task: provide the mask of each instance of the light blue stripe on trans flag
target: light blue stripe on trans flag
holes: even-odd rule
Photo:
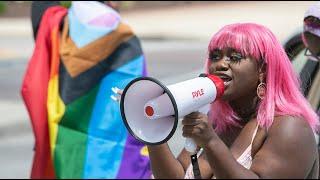
[[[134,78],[142,76],[143,69],[144,57],[141,56],[105,76],[101,83],[99,91],[97,95],[88,131],[87,151],[86,153],[83,178],[116,178],[120,167],[127,137],[127,131],[123,123],[120,112],[120,106],[118,102],[113,101],[110,97],[113,93],[111,90],[112,87],[116,87],[123,89]]]

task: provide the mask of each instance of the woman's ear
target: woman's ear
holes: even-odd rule
[[[264,82],[265,84],[266,80],[266,77],[264,72],[259,72],[259,82]]]
[[[260,66],[259,70],[258,74],[259,72],[259,80],[260,82],[264,82],[265,84],[266,80],[266,64],[264,63]]]

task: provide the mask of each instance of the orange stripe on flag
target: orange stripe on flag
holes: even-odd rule
[[[55,74],[56,75],[58,74],[60,61],[59,52],[59,31],[58,27],[54,27],[54,28],[51,33],[52,50],[51,57],[51,65],[50,74],[50,78],[53,78]]]

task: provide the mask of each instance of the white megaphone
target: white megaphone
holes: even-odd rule
[[[167,86],[167,87],[157,80],[150,77],[143,77],[137,78],[130,82],[125,88],[121,97],[120,107],[121,109],[121,113],[124,123],[131,135],[133,135],[138,140],[148,145],[155,145],[167,142],[172,136],[176,130],[179,118],[180,118],[192,112],[196,111],[209,104],[222,95],[224,91],[224,83],[219,77],[207,74],[201,74],[199,77],[189,80]],[[197,147],[193,140],[187,137],[185,147],[190,153],[195,153]]]

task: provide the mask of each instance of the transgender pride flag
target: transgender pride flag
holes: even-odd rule
[[[128,25],[123,23],[118,13],[103,4],[96,2],[73,2],[67,13],[65,9],[58,7],[52,7],[46,10],[39,28],[35,50],[27,69],[22,88],[22,93],[31,118],[36,139],[35,157],[33,167],[32,178],[49,177],[66,178],[150,178],[151,174],[148,153],[146,146],[137,141],[127,132],[120,115],[119,104],[110,98],[112,93],[111,88],[116,87],[123,88],[134,78],[145,75],[145,61],[139,40],[134,34]],[[63,20],[63,28],[59,31],[59,25]],[[57,13],[61,14],[55,19]],[[51,22],[52,26],[48,26]]]

